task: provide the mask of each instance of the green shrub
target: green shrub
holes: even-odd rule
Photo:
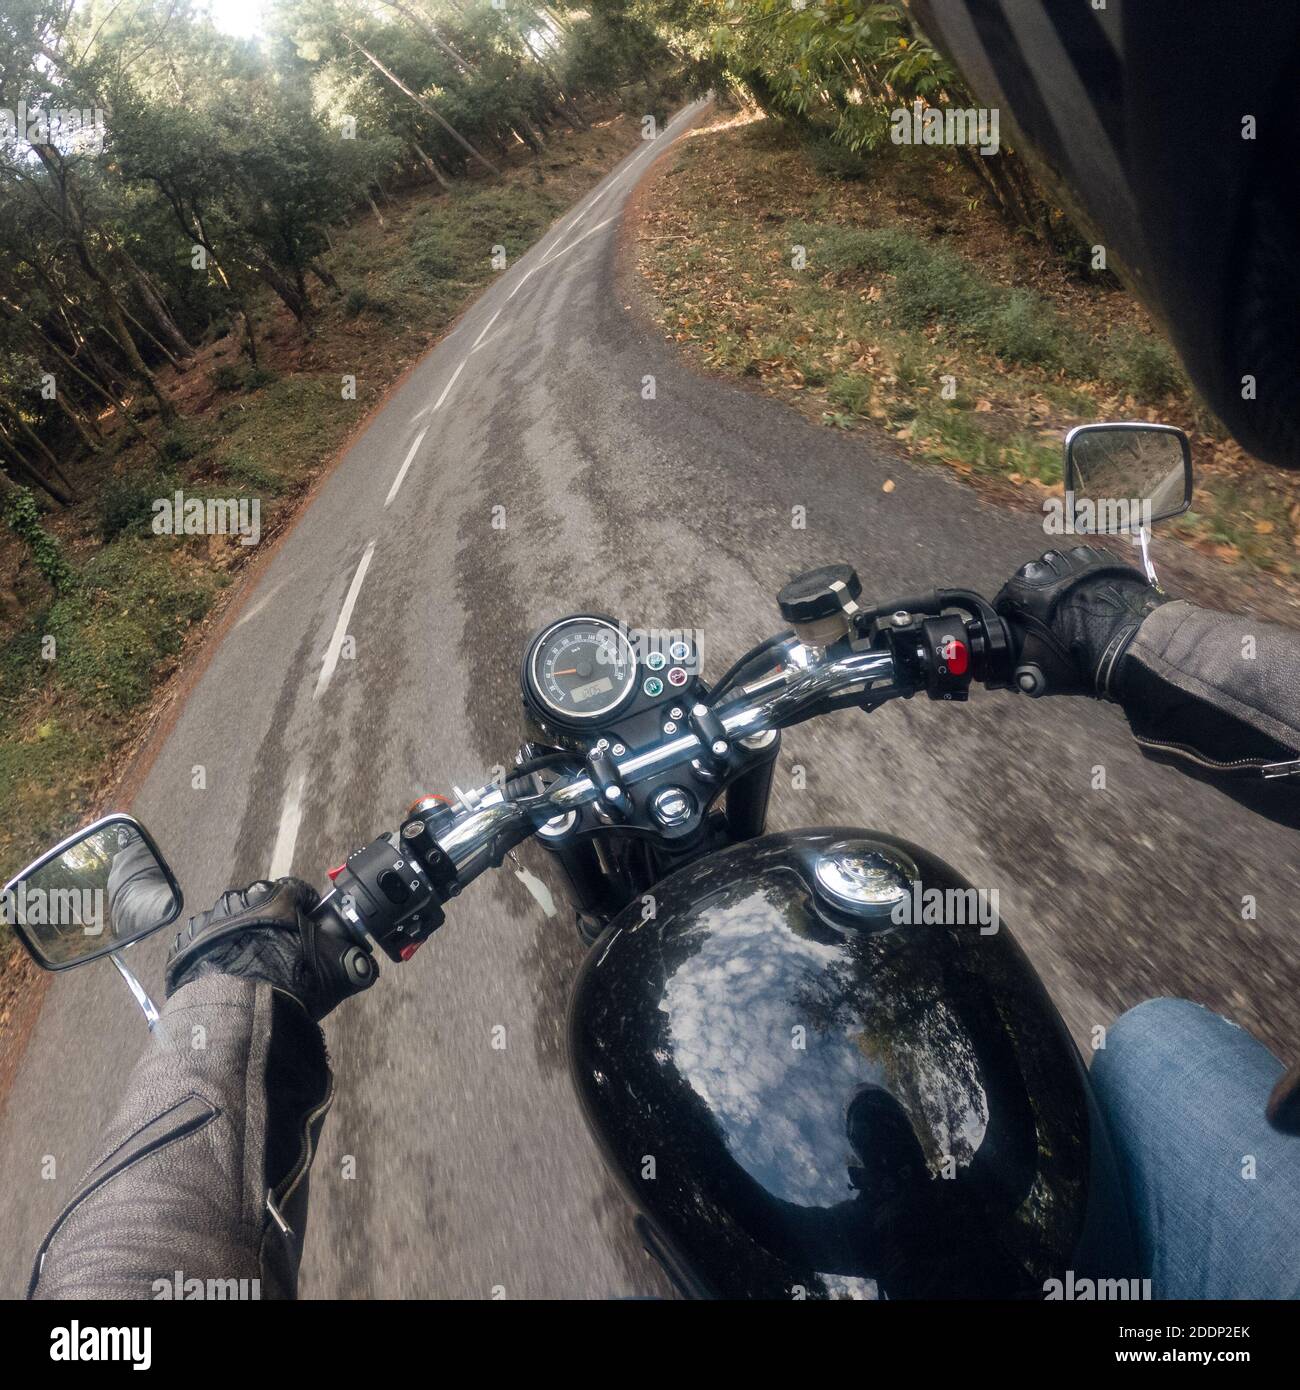
[[[244,485],[258,492],[279,493],[284,487],[284,478],[267,465],[243,451],[233,451],[219,461],[218,466],[222,476],[238,484]]]
[[[245,385],[247,377],[246,371],[239,363],[223,363],[216,370],[213,377],[214,386],[220,391],[232,391],[242,389]]]
[[[409,257],[411,268],[427,279],[451,279],[459,273],[459,260],[455,248],[442,227],[434,227],[416,236],[411,243]]]
[[[1100,371],[1103,380],[1115,388],[1142,399],[1159,399],[1186,384],[1176,356],[1164,339],[1153,335],[1141,334],[1129,328],[1112,329],[1103,347]]]
[[[468,265],[485,273],[489,272],[492,246],[503,245],[511,261],[521,255],[551,223],[560,206],[542,190],[527,190],[513,185],[508,187],[486,187],[452,195],[439,220],[449,244],[466,248],[469,253]]]
[[[824,177],[840,181],[860,181],[866,178],[869,172],[869,167],[863,155],[836,141],[829,134],[809,141],[806,146],[810,162],[815,172]]]
[[[834,228],[821,235],[817,228],[805,227],[796,231],[815,242],[814,263],[838,272],[849,271],[866,275],[889,274],[893,280],[885,290],[884,307],[899,327],[916,330],[939,324],[1008,361],[1054,369],[1068,363],[1074,351],[1066,323],[1046,300],[1029,289],[1008,289],[989,281],[962,257],[901,228]]]
[[[999,305],[991,310],[983,324],[972,325],[992,351],[1006,361],[1052,368],[1062,365],[1068,354],[1069,340],[1063,324],[1057,313],[1036,294],[1025,289],[1015,289]]]
[[[198,452],[199,442],[193,430],[189,425],[182,423],[175,426],[165,434],[160,444],[160,449],[166,461],[170,463],[180,463],[189,460]]]
[[[46,614],[44,628],[56,641],[56,658],[51,664],[51,678],[88,706],[107,711],[125,711],[147,699],[153,687],[155,666],[162,657],[179,652],[185,631],[208,610],[216,585],[211,575],[189,571],[173,564],[169,552],[144,539],[123,539],[107,546],[89,561],[83,572],[84,587],[77,593],[58,599]]]
[[[27,544],[37,570],[57,592],[67,592],[75,586],[75,575],[64,554],[60,543],[44,529],[34,496],[28,487],[16,485],[0,507],[0,516],[14,535]]]
[[[839,373],[830,380],[827,391],[828,399],[834,404],[842,406],[854,414],[865,415],[869,412],[872,395],[872,383],[868,377],[847,373]]]
[[[885,272],[895,277],[887,292],[889,311],[901,327],[918,328],[938,323],[966,329],[986,321],[998,304],[998,291],[961,258],[941,248],[934,248],[912,233],[896,228],[866,229],[839,228],[820,241],[816,249],[817,260],[835,270],[853,270],[869,275]]]
[[[156,499],[170,497],[177,487],[175,478],[157,472],[137,471],[118,478],[111,478],[102,489],[98,498],[98,528],[102,539],[108,543],[125,534],[140,535],[148,533],[153,513],[153,504]]]

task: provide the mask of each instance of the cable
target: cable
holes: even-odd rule
[[[738,674],[769,650],[794,637],[793,629],[788,629],[767,639],[740,657],[726,672],[717,684],[711,690],[709,698],[714,703],[730,688]]]

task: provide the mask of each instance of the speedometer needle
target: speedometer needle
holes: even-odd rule
[[[569,669],[555,671],[551,674],[559,676],[578,673],[577,668],[569,668]]]

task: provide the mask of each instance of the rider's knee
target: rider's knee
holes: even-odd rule
[[[1155,998],[1126,1011],[1107,1031],[1104,1044],[1095,1051],[1092,1066],[1093,1085],[1104,1098],[1123,1096],[1140,1105],[1142,1096],[1157,1106],[1185,1084],[1204,1086],[1211,1080],[1239,1068],[1244,1075],[1269,1070],[1279,1065],[1259,1042],[1234,1023],[1202,1005],[1178,998]]]
[[[1194,1053],[1213,1042],[1220,1029],[1235,1027],[1204,1006],[1179,998],[1157,998],[1145,1001],[1124,1013],[1106,1031],[1103,1045],[1095,1050],[1092,1066],[1093,1084],[1103,1091],[1116,1087],[1130,1088],[1164,1085],[1185,1068]]]

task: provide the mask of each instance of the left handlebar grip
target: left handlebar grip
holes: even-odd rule
[[[378,963],[367,945],[359,943],[353,930],[337,909],[334,894],[329,894],[309,915],[312,928],[314,956],[330,984],[343,996],[359,993],[373,985],[379,976]]]

